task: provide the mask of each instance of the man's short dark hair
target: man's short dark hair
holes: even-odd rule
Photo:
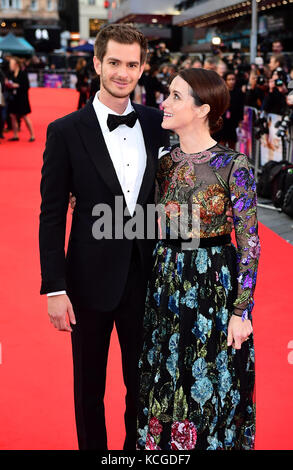
[[[102,62],[104,57],[106,53],[108,41],[112,40],[122,44],[130,44],[137,43],[140,45],[141,51],[140,63],[142,64],[146,61],[148,43],[144,35],[139,31],[129,24],[112,24],[108,25],[101,29],[97,35],[94,46],[94,53],[97,58]]]

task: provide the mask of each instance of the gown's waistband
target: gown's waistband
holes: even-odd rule
[[[226,234],[224,235],[204,238],[200,238],[199,243],[199,248],[205,248],[215,246],[222,246],[231,243],[231,236],[230,234]],[[161,240],[164,244],[176,247],[180,247],[182,243],[186,243],[191,242],[192,238],[187,239],[179,238],[175,239],[167,238],[168,239],[163,239]]]

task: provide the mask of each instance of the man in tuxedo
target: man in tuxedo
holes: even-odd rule
[[[152,259],[153,240],[141,239],[129,240],[124,234],[121,238],[99,239],[93,236],[93,224],[97,219],[93,215],[93,208],[98,204],[106,204],[113,211],[113,232],[132,218],[137,203],[145,208],[154,201],[154,182],[159,148],[168,144],[168,134],[161,128],[162,114],[158,110],[131,103],[129,97],[143,71],[147,50],[147,42],[142,34],[128,24],[107,25],[99,32],[95,44],[94,66],[101,79],[100,91],[83,108],[49,124],[42,171],[41,192],[42,197],[39,234],[42,279],[41,294],[48,294],[48,311],[51,323],[59,330],[71,332],[74,370],[74,391],[77,432],[80,449],[107,450],[107,439],[104,410],[104,397],[107,359],[111,333],[115,323],[121,349],[124,382],[127,390],[125,418],[126,436],[123,450],[134,450],[136,443],[136,407],[138,380],[137,365],[141,343],[146,283]],[[69,192],[75,194],[76,200],[67,252],[65,256],[65,232]],[[123,203],[123,209],[128,209],[118,223],[115,217],[115,199],[119,195]]]

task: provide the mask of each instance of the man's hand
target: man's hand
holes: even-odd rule
[[[229,205],[226,212],[227,220],[229,223],[233,224],[233,213],[231,205]]]
[[[253,332],[251,321],[247,320],[242,321],[242,318],[234,315],[232,315],[229,322],[228,327],[228,331],[227,346],[231,346],[235,349],[241,349],[241,344],[248,339],[249,335]]]
[[[69,194],[69,203],[72,210],[72,215],[76,204],[76,197],[72,195],[71,191]]]
[[[71,324],[76,324],[76,321],[72,305],[69,298],[65,293],[60,295],[48,296],[48,312],[50,319],[51,323],[60,331],[65,331],[72,332],[72,329],[66,320],[66,316],[67,312]]]

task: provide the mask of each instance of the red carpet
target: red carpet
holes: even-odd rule
[[[36,142],[28,143],[28,134],[23,122],[19,142],[1,142],[0,147],[0,218],[1,222],[0,243],[0,270],[1,274],[0,295],[0,339],[2,354],[2,363],[0,367],[0,449],[77,449],[77,444],[74,419],[71,347],[69,334],[56,331],[49,321],[46,309],[46,298],[39,295],[40,275],[38,248],[38,222],[40,202],[39,188],[42,159],[47,123],[74,110],[77,102],[77,93],[72,90],[31,89],[31,99],[33,112],[31,116],[36,132]],[[293,247],[265,227],[260,226],[262,253],[255,299],[254,324],[257,380],[256,385],[257,411],[256,449],[293,449],[291,426],[293,418],[293,365],[288,362],[289,349],[287,344],[293,340],[293,321],[291,296],[292,282]],[[123,420],[125,391],[122,382],[119,347],[116,334],[113,334],[108,369],[106,396],[106,411],[110,449],[122,449],[124,434]]]

